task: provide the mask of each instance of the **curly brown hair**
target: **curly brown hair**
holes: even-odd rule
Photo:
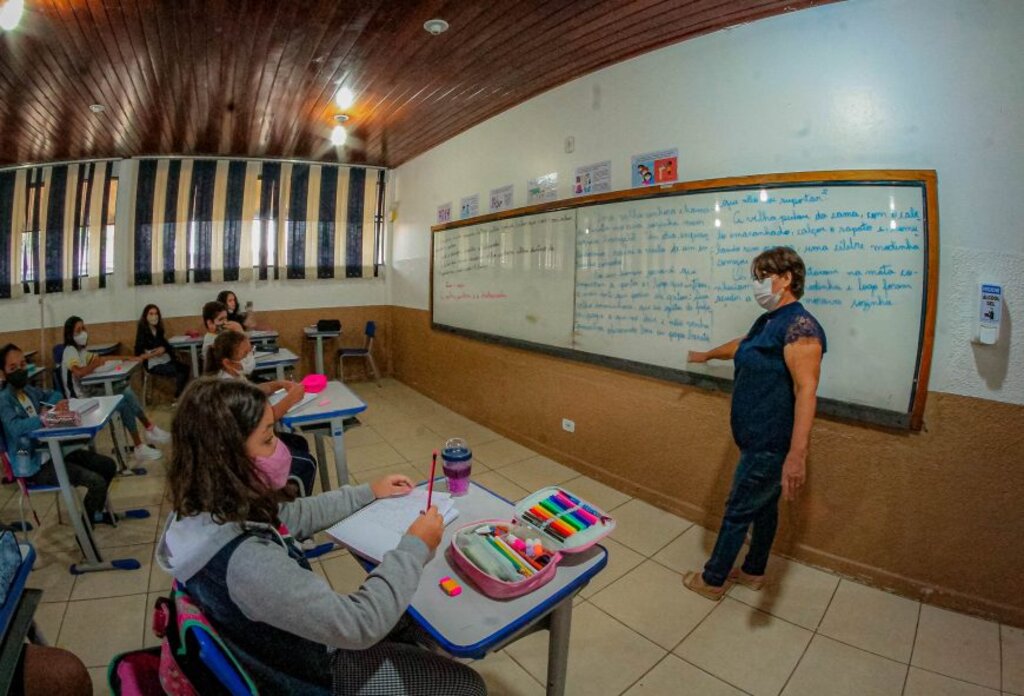
[[[216,523],[258,522],[276,524],[280,493],[269,488],[246,453],[246,440],[257,428],[268,406],[267,398],[258,388],[244,381],[204,377],[192,383],[182,395],[172,426],[173,455],[170,461],[168,473],[173,508],[180,518],[209,512]]]
[[[795,250],[789,247],[779,246],[764,251],[751,262],[751,274],[754,279],[762,278],[768,275],[775,275],[780,276],[788,271],[791,275],[790,292],[799,300],[804,292],[804,284],[806,272],[805,265],[802,259]]]

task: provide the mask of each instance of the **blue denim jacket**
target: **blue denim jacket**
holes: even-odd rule
[[[36,443],[28,435],[43,426],[40,416],[30,416],[11,387],[7,386],[0,391],[0,421],[3,430],[5,449],[15,475],[19,477],[28,477],[34,475],[41,466],[40,450],[36,449]],[[38,413],[41,409],[41,402],[55,403],[64,398],[58,391],[47,391],[28,384],[24,390]],[[27,466],[18,461],[17,452],[23,449],[32,455]]]

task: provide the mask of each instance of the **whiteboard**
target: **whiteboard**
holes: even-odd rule
[[[527,342],[569,348],[572,342],[575,260],[576,213],[573,209],[486,222],[437,232],[433,239],[433,321],[437,324],[500,336]]]
[[[605,196],[573,201],[571,209],[553,210],[458,227],[434,228],[433,319],[435,325],[506,343],[528,342],[526,347],[678,381],[730,389],[733,371],[731,361],[687,364],[688,350],[707,350],[744,335],[763,311],[753,299],[750,263],[761,251],[776,246],[794,247],[806,263],[804,305],[819,321],[828,337],[818,394],[821,411],[884,424],[920,427],[934,324],[935,287],[929,287],[929,259],[937,258],[937,227],[934,223],[934,172],[839,172],[836,179],[811,180],[811,173],[681,184],[669,190],[627,193],[610,203]],[[857,174],[884,174],[889,176],[858,178]]]
[[[920,186],[835,185],[767,188],[698,193],[590,206],[578,210],[574,348],[585,352],[732,379],[732,362],[686,364],[687,350],[707,350],[744,335],[763,311],[753,300],[750,263],[762,250],[781,245],[794,247],[807,266],[803,305],[823,324],[829,349],[823,361],[819,397],[901,413],[909,410],[914,392],[927,278],[924,188]]]

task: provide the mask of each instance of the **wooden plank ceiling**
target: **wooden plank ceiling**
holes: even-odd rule
[[[208,154],[305,158],[394,166],[539,93],[600,68],[683,39],[832,0],[25,0],[25,17],[15,30],[0,34],[0,163],[21,163],[92,157],[158,154]],[[347,146],[335,149],[328,140],[338,110],[332,96],[341,83],[355,92]],[[450,22],[451,30],[435,38],[423,30],[423,22],[436,16]],[[105,112],[91,113],[90,104],[103,104]]]

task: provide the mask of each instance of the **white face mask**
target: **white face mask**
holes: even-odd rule
[[[153,326],[157,326],[160,320],[159,315],[150,315],[146,317],[149,325]]]
[[[256,364],[256,359],[254,354],[250,352],[239,362],[241,366],[241,370],[244,375],[249,375],[254,371]]]
[[[83,347],[87,345],[88,339],[88,333],[85,331],[81,331],[80,333],[74,334],[73,339],[78,346]]]
[[[773,278],[770,276],[759,281],[753,279],[753,289],[755,299],[760,306],[766,310],[771,311],[777,307],[782,297],[782,293],[772,293],[772,288]]]

